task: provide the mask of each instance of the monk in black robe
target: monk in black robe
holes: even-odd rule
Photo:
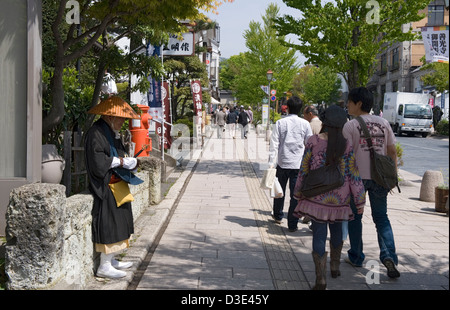
[[[129,247],[128,240],[134,232],[134,227],[131,202],[125,203],[119,207],[111,190],[109,184],[120,181],[113,169],[119,167],[134,171],[137,166],[137,159],[132,157],[126,157],[125,150],[118,133],[126,118],[120,113],[116,113],[121,116],[104,115],[91,127],[86,136],[85,144],[86,168],[90,181],[89,188],[94,198],[92,213],[92,236],[96,251],[101,253],[101,261],[96,276],[111,278],[120,278],[127,275],[122,269],[130,268],[133,264],[120,262],[114,259],[114,253]],[[112,155],[111,140],[117,152],[116,156]]]

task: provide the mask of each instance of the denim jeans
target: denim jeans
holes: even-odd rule
[[[398,263],[398,258],[396,254],[394,238],[391,225],[387,215],[387,197],[388,191],[374,182],[373,180],[363,180],[364,185],[366,192],[368,192],[373,222],[375,223],[380,251],[380,257],[381,262],[388,258],[392,259],[397,266]],[[363,252],[362,229],[362,215],[356,213],[356,207],[351,199],[350,205],[355,215],[355,220],[348,222],[348,230],[350,242],[350,249],[348,253],[349,258],[352,263],[358,266],[362,266],[365,256]]]
[[[283,217],[283,210],[286,192],[287,183],[289,180],[290,198],[290,203],[288,213],[288,228],[293,229],[297,228],[298,221],[299,219],[292,215],[296,207],[298,202],[293,196],[296,183],[299,171],[299,169],[284,169],[277,165],[277,170],[276,175],[285,195],[281,198],[274,198],[273,207],[273,215],[277,220],[281,220]]]
[[[342,231],[342,222],[336,222],[332,224],[330,223],[320,223],[313,220],[312,219],[313,242],[313,251],[317,253],[321,257],[325,252],[327,236],[327,226],[329,226],[330,232],[330,241],[334,248],[338,248],[343,242],[342,237],[343,236]]]

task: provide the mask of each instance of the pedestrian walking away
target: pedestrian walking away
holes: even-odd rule
[[[224,127],[226,123],[226,109],[225,107],[221,110],[223,111],[218,111],[216,115],[217,133],[217,137],[220,138],[222,138],[224,130]]]
[[[238,119],[238,118],[235,112],[235,108],[234,107],[230,110],[232,111],[227,115],[227,124],[229,132],[230,137],[235,138],[236,130],[236,126]]]
[[[318,134],[321,132],[322,128],[322,122],[319,118],[318,115],[318,111],[316,107],[312,105],[309,105],[304,109],[303,114],[304,118],[309,122],[312,130],[313,134]]]
[[[243,106],[241,106],[239,115],[238,116],[238,124],[243,127],[241,127],[241,137],[242,139],[247,138],[248,126],[248,120],[249,118],[247,112],[245,111]]]
[[[103,115],[91,128],[86,135],[85,149],[86,159],[86,167],[90,182],[88,186],[94,198],[92,213],[92,236],[96,251],[101,253],[100,258],[100,265],[97,270],[96,276],[110,278],[121,278],[126,276],[126,272],[120,269],[126,269],[131,267],[132,263],[120,262],[114,259],[115,253],[128,247],[130,235],[134,233],[134,226],[131,199],[126,200],[120,199],[112,189],[120,185],[124,188],[123,192],[129,191],[128,184],[137,185],[143,182],[130,171],[137,169],[137,159],[133,157],[127,157],[126,151],[121,141],[119,131],[127,118],[139,119],[140,118],[127,103],[118,97],[109,97],[87,113]]]
[[[358,165],[365,189],[369,196],[370,205],[372,212],[372,218],[377,230],[377,235],[380,252],[380,260],[387,267],[389,277],[394,278],[401,276],[396,267],[398,263],[393,232],[387,213],[387,196],[389,191],[372,180],[370,170],[370,151],[366,143],[364,132],[357,119],[353,119],[345,124],[343,130],[343,134],[353,145],[357,165]],[[392,130],[388,122],[379,116],[369,114],[373,105],[373,94],[364,87],[360,87],[351,90],[348,96],[348,113],[354,117],[361,116],[367,127],[372,138],[373,147],[376,152],[391,157],[397,167],[396,139]],[[350,243],[350,247],[346,261],[355,266],[362,266],[365,256],[363,251],[362,228],[362,215],[357,214],[354,221],[348,222],[348,232]],[[355,211],[355,205],[351,204],[354,213]]]
[[[318,112],[317,108],[313,105],[309,105],[304,108],[303,112],[303,116],[309,123],[311,127],[313,135],[314,134],[320,134],[320,133],[322,129],[322,122],[318,116]],[[311,229],[311,222],[309,217],[305,216],[302,220],[302,223],[307,224]]]
[[[249,119],[249,124],[250,126],[253,122],[253,114],[251,106],[248,106],[248,108],[246,112],[247,112]]]
[[[334,105],[325,110],[321,133],[311,136],[307,141],[302,162],[294,191],[294,198],[299,199],[293,215],[297,217],[307,216],[312,219],[313,241],[313,249],[312,253],[316,274],[316,282],[313,289],[326,289],[326,264],[328,251],[326,253],[327,225],[330,230],[330,268],[333,279],[340,275],[340,260],[343,243],[342,236],[342,222],[352,220],[354,215],[349,203],[353,199],[358,214],[362,214],[365,202],[365,193],[364,188],[355,159],[351,143],[345,139],[342,133],[342,128],[347,120],[345,111],[339,107]],[[303,185],[310,172],[325,166],[337,167],[344,179],[343,185],[335,189],[321,193],[311,197],[306,197],[302,192]]]
[[[292,232],[297,231],[298,218],[292,215],[298,201],[293,197],[293,193],[301,163],[305,147],[305,141],[312,135],[312,131],[308,122],[298,116],[302,109],[302,102],[300,98],[293,96],[287,102],[287,116],[277,121],[273,127],[269,150],[269,164],[271,168],[277,167],[276,175],[285,194],[282,198],[274,198],[273,205],[273,212],[272,216],[277,223],[281,223],[283,216],[283,209],[287,183],[289,180],[290,201],[287,219],[288,219],[288,229]]]

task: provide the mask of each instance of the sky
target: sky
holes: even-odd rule
[[[231,3],[223,3],[218,9],[218,15],[210,13],[208,16],[220,24],[220,46],[221,56],[226,58],[247,51],[245,44],[245,40],[243,37],[244,32],[249,29],[249,23],[252,21],[263,23],[262,18],[265,14],[265,12],[270,3],[275,3],[280,9],[279,15],[289,14],[294,15],[297,10],[287,7],[285,3],[281,0],[235,0]]]

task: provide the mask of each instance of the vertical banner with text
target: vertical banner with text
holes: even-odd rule
[[[421,27],[422,35],[425,49],[426,59],[427,62],[449,62],[449,26],[440,26],[438,27]]]
[[[194,113],[194,117],[198,117],[198,119],[200,123],[198,124],[201,124],[202,112],[202,91],[201,82],[198,80],[193,80],[195,81],[191,81],[191,88],[193,96],[193,105],[194,105],[193,109]]]

